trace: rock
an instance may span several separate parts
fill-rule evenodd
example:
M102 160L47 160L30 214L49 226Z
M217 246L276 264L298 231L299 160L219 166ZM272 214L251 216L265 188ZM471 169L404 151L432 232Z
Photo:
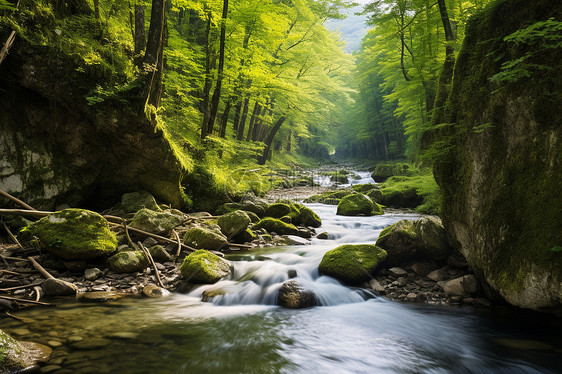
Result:
M66 268L70 271L75 273L79 273L84 271L88 265L89 264L85 261L64 261L63 263Z
M320 274L331 276L339 280L352 285L359 284L369 280L379 265L387 256L386 252L380 248L373 245L344 245L336 248L325 253L319 266L319 270Z
M465 290L463 286L463 277L458 277L460 278L456 278L449 281L444 284L443 288L446 294L450 296L469 296L469 295Z
M475 276L470 274L468 275L463 276L463 280L462 283L464 290L469 294L474 294L477 292L478 288L478 282Z
M153 196L149 192L145 191L137 191L139 192L126 193L122 195L120 204L116 207L128 213L133 213L138 211L144 208L155 211L161 211L161 209L156 202Z
M412 270L418 275L422 276L426 276L431 272L437 268L437 264L430 262L420 262L412 265Z
M402 220L383 230L377 240L376 245L384 249L389 253L386 262L389 266L395 266L416 259L422 259L436 261L444 261L447 257L450 251L445 232L442 226L438 220L433 218L423 218L417 221Z
M317 237L319 239L325 240L329 239L329 234L326 232L322 232L318 234Z
M117 250L117 242L115 234L110 230L108 222L100 215L91 211L80 209L67 209L67 210L56 212L33 223L22 230L21 234L25 237L30 235L35 236L46 246L49 251L58 257L68 261L77 260L88 260L101 257L106 257Z
M288 274L289 279L296 278L297 276L297 271L294 269L289 269L287 274Z
M97 268L88 268L90 269L86 269L84 273L84 277L86 280L93 281L99 279L103 274L103 272Z
M246 215L247 214L251 221L251 223L255 223L259 221L260 219L258 215L250 211L245 211Z
M246 194L243 198L239 204L237 204L237 209L239 209L252 212L261 217L265 215L268 204L266 200L259 198L252 194Z
M400 287L405 287L408 283L408 282L406 277L399 277L397 280L399 288Z
M395 267L388 269L388 273L393 276L397 278L400 277L405 277L408 275L407 271L399 267Z
M91 350L103 348L110 344L111 342L110 340L102 338L90 338L79 342L77 342L71 345L73 348L81 350Z
M230 274L230 264L225 260L205 250L199 250L192 253L185 258L180 268L181 273L183 277L193 283L215 283Z
M258 237L252 230L248 229L245 230L245 231L239 234L232 239L237 243L246 243L251 242L258 238Z
M293 235L288 235L284 237L287 241L287 245L308 245L312 243L308 240L306 238Z
M496 80L491 78L498 74L521 72L516 68L505 71L505 64L516 64L526 58L526 50L516 48L516 42L491 46L487 40L502 40L517 29L529 34L536 23L546 21L545 8L560 13L561 3L545 0L531 1L516 0L510 3L509 17L505 16L505 3L494 3L467 25L467 34L458 58L451 92L447 118L454 118L455 126L446 130L448 139L456 139L446 144L447 150L434 166L436 179L443 192L443 219L452 242L456 243L474 271L487 296L496 300L500 298L515 306L540 311L562 310L562 253L556 250L562 246L562 167L562 112L560 108L560 89L558 85L562 80L559 49L541 49L540 60L541 69L549 72L544 77L536 70L531 70L529 78ZM476 124L490 124L490 128L477 131ZM551 82L558 82L554 91L546 88ZM489 24L490 17L498 17L498 23ZM497 56L503 56L498 65Z
M148 237L142 242L143 246L144 246L148 248L152 247L158 244L158 243L155 239L151 237Z
M292 217L288 216L284 216L278 219L282 221L290 224L293 223Z
M377 203L381 203L383 199L383 194L381 190L377 189L373 189L364 193L374 202Z
M117 273L132 273L141 271L147 267L149 263L144 253L140 251L123 251L125 252L120 252L114 255L108 259L109 268L113 271Z
M410 177L391 177L391 180L397 183L392 183L388 186L383 186L381 190L382 194L382 197L380 201L382 205L398 208L415 208L423 202L423 197L418 192L416 188L408 184L407 181ZM411 177L411 179L414 179L418 177ZM411 184L416 184L413 180Z
M291 207L287 204L281 203L276 203L268 206L265 213L265 216L275 218L280 218L287 215L292 212L291 211Z
M452 267L462 269L466 269L469 267L467 262L463 255L459 252L455 251L447 258L447 264Z
M435 270L427 274L427 278L428 278L436 282L445 280L448 276L446 272L442 269L437 269L439 270Z
M183 239L183 243L188 245L197 249L209 249L214 250L222 248L227 245L227 237L220 232L213 231L211 228L196 227L189 230L185 233Z
M47 360L53 350L46 346L40 344L28 342L18 342L0 329L0 373L8 373L19 372L24 369L33 366L38 362L43 362Z
M315 294L311 291L304 288L298 281L291 280L282 284L281 288L279 289L278 300L278 305L291 309L300 309L312 307L318 305L318 302Z
M122 292L106 291L93 291L91 292L85 292L77 294L77 300L84 302L101 302L114 301L122 298L128 295Z
M142 291L145 296L153 298L157 298L170 295L170 292L165 289L164 289L153 284L147 284L143 289L143 291Z
M172 209L158 212L144 208L136 213L130 224L131 227L152 233L159 233L168 232L176 226L181 224L184 220L183 213L178 210Z
M248 227L251 222L251 220L247 213L241 210L238 210L233 212L226 214L222 216L218 219L218 224L220 227L222 232L226 237L231 238L245 231Z
M321 220L317 214L311 209L307 207L303 206L300 209L300 224L307 226L315 227L316 228L321 226Z
M412 175L408 164L377 164L371 176L376 183L381 183L385 181L392 176L403 176Z
M50 373L55 372L63 368L59 365L46 365L48 366L41 367L39 371L39 373Z
M277 219L267 217L261 220L251 228L254 230L257 230L263 228L269 232L274 232L279 235L295 235L300 236L300 232L294 225L283 222Z
M76 294L78 287L71 283L58 279L51 278L44 281L41 287L46 294L50 296L61 296L72 295Z
M379 281L375 279L371 279L369 282L369 287L376 292L381 295L385 293L385 288L381 285Z
M172 260L172 256L161 246L160 245L156 245L151 247L148 249L152 257L155 262L163 263L168 262Z
M337 209L337 215L352 216L364 215L366 216L379 215L383 214L382 208L377 204L372 202L370 198L363 194L354 194L343 197L339 203Z
M414 293L408 293L405 298L406 300L411 301L415 300L417 299L417 295Z

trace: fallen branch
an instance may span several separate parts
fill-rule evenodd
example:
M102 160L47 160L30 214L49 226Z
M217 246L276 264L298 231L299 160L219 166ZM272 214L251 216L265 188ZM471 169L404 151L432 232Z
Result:
M9 50L13 44L15 40L16 32L12 31L5 43L3 47L0 51L0 64L2 63L5 58L8 54Z
M33 210L11 209L0 209L0 214L7 215L16 215L27 216L40 217L44 217L50 214L54 213L55 212L43 211Z
M228 246L239 248L254 248L250 245L242 244L231 243L227 243L227 247Z
M0 269L0 273L3 273L11 275L21 276L21 274L19 273L6 270Z
M20 250L23 247L16 237L13 234L7 225L2 220L2 225L4 229L8 234L12 241L19 246Z
M181 241L178 234L175 230L172 230L173 233L178 243L178 245L176 253L176 258L180 256L181 248Z
M17 302L27 303L40 305L49 306L54 306L54 304L52 304L41 302L31 300L15 298L13 297L4 296L0 295L0 299L13 300Z
M42 284L42 282L36 282L27 285L15 286L13 287L0 289L0 292L7 292L22 289L30 288L38 286Z
M52 275L45 269L32 257L28 257L29 261L31 262L33 266L41 275L47 279L54 279L56 278Z
M3 259L15 261L28 261L28 260L23 258L19 258L7 256L1 256Z
M160 287L165 288L162 282L160 277L159 272L153 259L149 251L143 246L141 242L138 242L138 244L141 249L145 254L149 260L155 272L155 274L157 281L160 286Z
M39 301L41 297L41 288L37 286L36 286L33 288L36 294L35 301Z
M4 196L5 197L23 207L29 210L35 210L33 211L37 210L35 209L29 205L4 191L0 190L0 195ZM1 59L0 62L1 64Z

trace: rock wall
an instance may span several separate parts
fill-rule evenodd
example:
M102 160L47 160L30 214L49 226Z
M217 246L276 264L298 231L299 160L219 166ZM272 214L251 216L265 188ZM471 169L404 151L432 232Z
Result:
M0 66L0 189L17 196L38 209L52 209L61 204L106 207L119 199L122 193L143 189L149 191L161 201L180 207L185 204L185 196L180 185L183 175L182 168L161 131L156 128L156 121L148 118L133 105L134 98L121 97L91 106L86 103L85 96L96 84L96 75L88 72L77 72L68 56L64 56L47 47L30 46L18 38L8 57ZM0 199L0 206L7 201Z
M440 134L442 139L447 139L449 147L435 165L434 174L444 193L443 222L450 235L486 288L488 296L500 297L516 306L538 310L562 312L562 83L562 49L544 49L542 41L531 46L506 43L503 38L536 22L553 18L562 21L562 3L548 0L505 0L494 3L482 14L472 19L467 29L467 35L458 57L452 90L449 99L446 123L454 124ZM542 65L538 69L530 68L531 76L501 83L490 79L501 70L502 63L518 59L530 51L534 54L527 62Z

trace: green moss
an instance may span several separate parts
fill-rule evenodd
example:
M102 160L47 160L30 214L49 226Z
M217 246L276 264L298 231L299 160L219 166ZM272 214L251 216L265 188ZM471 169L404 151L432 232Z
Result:
M291 216L285 215L287 216L280 217L279 219L284 222L289 224L293 223L293 220Z
M421 213L432 214L439 214L442 199L440 190L431 172L427 170L422 173L424 174L407 177L405 176L391 177L379 186L382 193L382 198L380 201L383 205L401 208L414 208Z
M320 217L311 209L303 206L300 210L300 221L303 225L308 226L316 227L320 227L322 222L321 221Z
M377 204L372 202L370 198L363 194L352 194L354 195L349 195L341 199L337 209L337 215L352 216L364 215L367 216L378 215L383 214L382 208Z
M412 174L413 167L409 164L403 163L395 163L393 164L378 164L373 172L371 176L377 183L383 182L390 177L395 176L408 176Z
M24 367L20 361L19 357L22 353L22 349L17 341L7 334L4 331L0 330L0 364L2 368L11 369L23 369Z
M122 251L124 252L119 252L108 259L108 264L111 269L112 270L118 273L131 273L141 271L149 266L149 262L145 255L142 251Z
M144 208L155 211L161 211L161 209L156 202L153 196L149 193L145 191L140 191L138 192L126 193L122 195L121 201L117 208L122 209L128 213L136 212Z
M233 238L234 241L238 243L246 243L251 242L254 240L258 237L253 231L248 228L241 233L237 235Z
M285 216L291 212L291 207L287 204L280 203L276 203L268 206L266 211L265 216L269 217L278 218Z
M352 190L360 193L364 193L368 191L375 190L379 188L376 184L366 183L368 184L360 184L352 186Z
M221 233L213 231L209 229L200 227L196 227L189 230L185 233L183 239L183 243L198 249L217 249L222 247L227 244L227 238Z
M232 237L242 232L247 228L251 221L251 220L247 213L240 210L239 210L226 214L220 217L217 222L221 229L222 233L228 237Z
M167 232L179 225L184 221L183 212L174 209L158 212L149 209L143 208L136 213L130 224L131 227L154 233L158 233Z
M226 276L230 273L230 264L225 260L205 250L198 250L187 256L180 267L180 271L183 277L194 283L215 283Z
M109 228L108 222L100 215L91 211L80 209L66 209L43 218L22 230L23 235L32 235L38 238L47 248L51 252L57 256L67 260L87 260L99 257L106 257L117 250L117 240L115 235Z
M262 228L270 232L274 232L280 235L299 235L299 231L294 225L286 223L280 220L268 217L261 220L253 226L252 230L257 230Z
M343 245L327 252L323 257L319 267L320 274L331 276L346 283L354 285L367 281L373 275L380 263L386 259L387 255L386 251L374 245Z

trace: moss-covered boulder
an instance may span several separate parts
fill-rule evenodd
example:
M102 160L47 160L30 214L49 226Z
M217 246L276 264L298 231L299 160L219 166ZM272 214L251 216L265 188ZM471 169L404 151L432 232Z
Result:
M246 230L251 222L251 220L247 213L241 210L238 210L219 217L218 224L221 228L221 232L229 238L230 238L239 234Z
M378 215L383 214L382 208L377 204L372 202L372 200L367 196L363 194L354 194L343 197L337 207L337 215L352 216L364 215L367 216Z
M377 203L382 203L383 199L383 194L381 190L377 189L372 189L364 193L374 202Z
M411 175L411 170L410 165L399 163L394 164L378 164L375 168L371 176L375 182L380 183L386 181L389 177L396 176L406 176Z
M149 252L151 255L154 261L157 262L161 263L168 262L172 260L172 256L160 245L156 245L149 248Z
M378 189L379 187L375 184L369 183L365 183L367 184L360 184L354 185L352 186L352 190L360 193L365 193L374 189Z
M212 250L219 249L227 245L227 237L221 233L207 227L196 227L187 231L184 235L183 239L183 243L188 245L197 249L210 249Z
M173 209L157 212L149 209L143 208L136 213L130 224L131 227L153 233L160 233L167 232L179 225L184 221L184 217L181 211Z
M279 235L295 235L299 236L300 233L296 226L292 224L288 224L280 220L274 218L266 217L260 221L252 227L253 230L257 230L262 228L270 232L274 232Z
M3 331L0 329L0 374L8 374L21 372L32 367L38 362L46 362L52 353L52 349L41 344L30 342L19 342L14 339Z
M206 250L199 250L192 253L185 258L180 268L181 273L183 277L192 283L203 283L208 284L215 283L221 279L229 275L230 271L230 266L229 262Z
M281 288L279 289L277 302L279 306L291 309L300 309L312 307L318 305L318 301L314 292L303 287L298 281L291 280L282 284Z
M431 260L436 261L445 261L451 252L445 231L440 221L435 218L426 217L416 221L402 220L388 227L382 231L377 240L376 245L387 251L388 255L385 263L389 266L398 266L406 262L417 259Z
M293 217L292 217L288 215L284 216L283 216L278 219L286 223L291 224L293 223Z
M136 212L144 208L155 211L161 211L161 209L158 205L155 199L149 192L145 191L139 191L137 192L126 193L122 195L121 200L117 207L117 208L122 210L128 213Z
M381 204L391 207L400 208L417 208L423 201L423 196L418 192L419 186L419 177L391 177L381 187L382 196L380 199Z
M52 214L39 220L22 230L22 235L26 237L35 236L44 244L51 253L65 260L88 260L101 257L107 257L117 250L117 240L115 235L109 228L108 222L100 215L91 211L80 209L68 209Z
M149 266L149 262L145 255L142 251L124 251L116 254L110 257L107 262L110 269L117 273L132 273L141 271Z
M253 231L248 228L245 231L233 237L234 242L239 243L246 243L251 242L259 237Z
M300 210L300 216L299 214L300 222L301 224L307 226L316 227L314 228L320 227L322 222L321 221L320 217L311 209L303 206Z
M380 264L386 259L387 255L386 251L374 245L343 245L327 252L323 257L319 267L319 272L324 275L328 275L348 284L355 285L368 281L375 272Z
M276 203L268 206L266 211L265 216L269 217L278 218L285 216L291 212L291 208L290 205L282 203Z

